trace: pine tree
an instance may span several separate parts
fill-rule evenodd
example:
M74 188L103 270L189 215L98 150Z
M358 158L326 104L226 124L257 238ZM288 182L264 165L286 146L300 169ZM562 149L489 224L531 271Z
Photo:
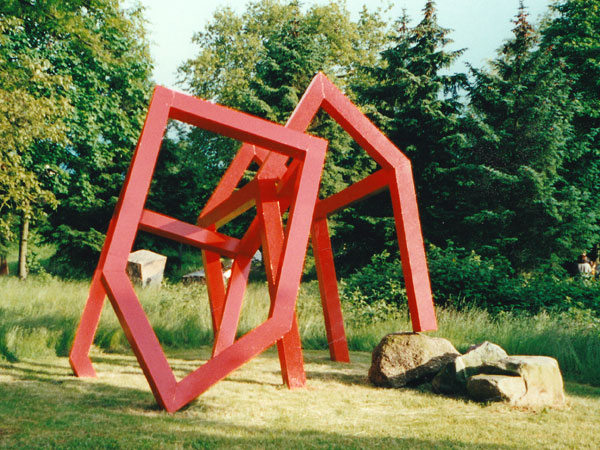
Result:
M452 216L452 204L444 170L452 165L455 148L463 140L459 129L461 109L459 91L466 83L466 76L462 74L449 74L448 70L464 50L448 51L444 47L451 42L448 36L451 31L438 25L434 1L428 1L425 6L422 20L414 27L409 27L406 13L399 19L389 47L381 53L381 61L377 67L364 69L367 75L359 85L354 86L362 102L374 121L387 135L410 159L412 163L425 238L434 242L444 242L448 237L447 227Z
M553 60L550 52L538 48L539 35L527 19L526 9L521 2L513 31L514 37L503 46L497 59L493 61L491 71L472 69L474 81L468 90L469 111L466 123L469 140L461 159L464 163L457 172L464 188L458 206L462 216L461 225L464 230L460 239L472 248L484 254L498 253L508 258L516 269L522 270L534 268L548 261L571 255L572 250L589 238L589 226L583 218L582 194L564 178L564 164L569 154L568 141L572 133L571 120L575 108L569 99L570 86L560 61Z
M600 193L600 86L599 82L600 78L600 0L556 0L552 6L554 14L542 27L542 46L553 58L564 62L565 70L572 82L572 89L570 93L570 101L580 106L574 113L573 122L573 134L569 142L570 153L566 162L565 178L581 190L585 198L588 216L585 221L595 226L600 225L600 204L597 200ZM599 242L600 236L596 230L595 242Z

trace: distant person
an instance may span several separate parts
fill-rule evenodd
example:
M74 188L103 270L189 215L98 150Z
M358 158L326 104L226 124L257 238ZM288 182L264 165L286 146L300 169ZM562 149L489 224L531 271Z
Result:
M594 244L594 245L590 254L588 257L590 258L591 262L593 278L597 280L600 274L600 249L598 244Z
M587 256L586 252L581 252L583 253L579 256L578 263L578 268L579 274L583 277L592 277L594 269L593 264Z

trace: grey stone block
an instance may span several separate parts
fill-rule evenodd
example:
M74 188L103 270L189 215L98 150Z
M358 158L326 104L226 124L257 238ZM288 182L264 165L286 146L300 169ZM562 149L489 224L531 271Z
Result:
M161 284L163 278L167 257L148 250L140 250L130 253L128 260L126 271L131 281L144 287L153 286L158 288Z

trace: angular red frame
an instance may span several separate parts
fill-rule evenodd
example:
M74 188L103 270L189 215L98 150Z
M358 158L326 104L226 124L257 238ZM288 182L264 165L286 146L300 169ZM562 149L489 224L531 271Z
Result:
M313 80L285 128L239 112L160 87L155 90L143 131L111 223L70 356L71 365L77 376L95 376L89 352L107 293L159 405L170 411L177 410L232 371L277 341L283 380L290 388L304 386L305 380L300 339L294 310L309 234L312 240L331 357L335 361L349 361L349 357L326 217L359 200L388 188L391 195L414 332L437 329L418 213L410 162L323 74L318 74ZM125 265L138 228L200 248L203 253L215 339L212 359L177 383L156 337L125 273ZM146 209L144 205L168 117L246 142L242 146L194 226ZM327 142L303 133L321 107L327 112L376 160L382 169L329 198L319 200L317 196ZM263 251L271 302L269 317L264 323L236 341L237 328L252 255L261 247ZM216 232L217 228L252 207L256 205L257 215L241 240ZM261 165L255 179L240 189L236 189L245 171L253 161ZM221 256L233 258L232 274L227 287L222 276ZM289 210L289 217L284 228L283 213Z
M170 412L179 409L237 368L272 345L291 329L294 319L294 310L327 145L327 141L301 133L243 113L157 86L154 93L144 127L109 228L87 301L70 354L70 362L76 376L94 376L95 372L89 358L89 352L97 327L104 298L108 296L129 342L159 405ZM125 272L126 263L138 229L145 230L234 258L233 273L240 271L246 275L253 252L248 252L246 242L252 240L257 230L261 235L281 237L277 280L274 284L272 307L267 320L218 353L196 370L177 382L156 336ZM261 218L243 239L239 240L144 209L162 138L169 117L216 133L256 145L297 161L300 168L294 172L294 191L289 198L291 205L285 233L281 222L272 221L272 213L267 211L274 200L272 193L275 180L262 179L257 182ZM232 277L230 304L241 303L243 293L235 290L239 277Z
M317 73L285 126L300 131L306 130L319 110L323 108L381 167L377 172L326 199L318 200L311 228L311 238L319 283L331 360L345 362L350 361L327 222L327 217L360 200L389 188L391 196L412 324L414 331L429 331L437 329L436 321L410 162L406 156L385 137L355 105L322 73ZM198 225L217 227L243 212L252 205L233 202L231 198L245 171L252 162L261 163L261 172L273 178L285 179L295 170L297 162L286 165L288 158L280 154L270 154L253 145L245 144L240 149L198 219ZM232 344L241 305L231 305L227 319L220 322L226 302L220 260L216 254L207 250L203 251L207 274L209 293L213 310L213 322L227 328L218 332L215 347L216 351ZM283 374L292 370L301 378L300 368L283 367L285 360L302 361L297 326L293 326L288 335L278 343Z

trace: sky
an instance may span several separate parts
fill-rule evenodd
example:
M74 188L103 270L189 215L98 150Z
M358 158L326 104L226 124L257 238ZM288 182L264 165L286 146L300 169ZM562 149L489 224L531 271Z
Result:
M151 54L155 64L154 79L156 83L178 90L176 72L178 67L186 60L194 57L198 52L198 48L191 41L194 33L203 30L217 8L229 6L239 13L244 11L249 0L223 0L217 1L195 0L139 0L146 9ZM455 42L448 47L451 50L463 48L468 49L454 67L454 71L463 71L467 62L476 67L481 67L489 60L495 58L497 49L511 36L511 31L514 25L511 21L517 13L520 0L438 0L436 4L438 12L438 21L441 26L454 30L449 36ZM352 19L356 20L365 3L371 11L379 6L392 5L391 10L385 15L392 20L398 18L405 8L412 21L412 25L417 24L426 0L398 0L394 1L376 0L346 0L347 7L351 14ZM524 0L532 23L537 23L542 16L547 13L551 0ZM328 3L324 0L303 0L305 6ZM124 6L132 4L134 0L125 0Z

